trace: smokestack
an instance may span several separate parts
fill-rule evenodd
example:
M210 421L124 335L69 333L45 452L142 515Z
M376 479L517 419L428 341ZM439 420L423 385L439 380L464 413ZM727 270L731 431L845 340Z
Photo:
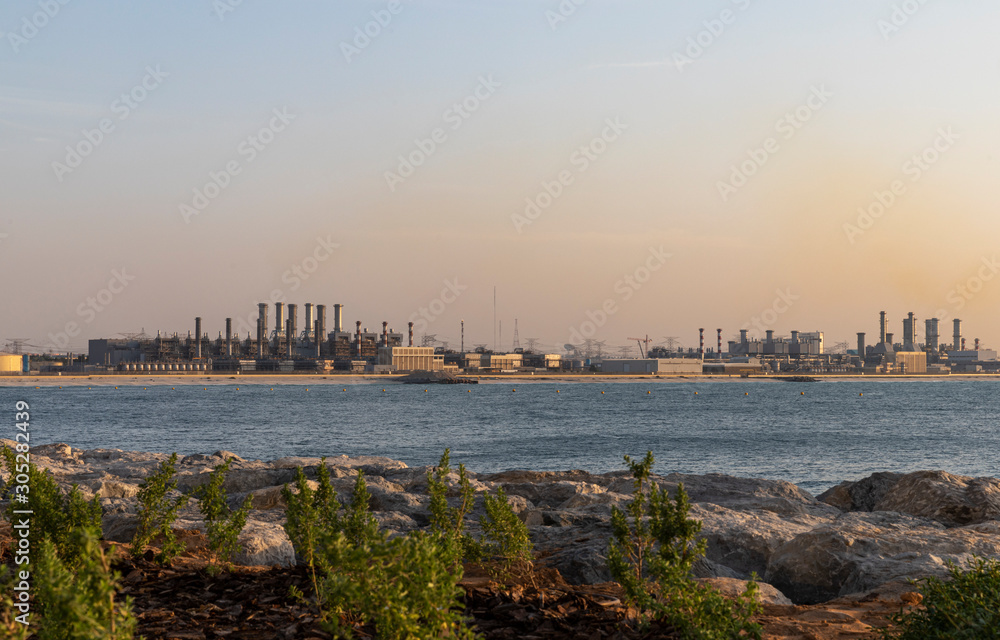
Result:
M286 320L286 333L285 337L286 341L286 357L290 359L293 357L293 344L294 326L292 318L290 317ZM289 305L290 316L291 316L294 305Z
M321 349L322 343L317 339L314 340L315 350L315 356L318 360L321 356ZM321 325L320 320L314 320L314 336L321 336Z
M334 332L342 332L343 330L342 317L343 305L338 303L334 305Z
M799 339L799 331L795 330L791 331L791 339L793 343L797 343Z
M953 339L953 350L960 350L962 341L961 334L961 319L954 319L953 322L954 332Z
M313 307L312 303L305 303L305 321L304 328L307 335L311 333L314 328L314 324Z
M974 348L977 352L979 349L979 345L980 341L979 338L975 338L974 341Z
M906 320L905 318L903 322L904 330L904 348L909 351L915 350L916 341L915 322L914 314L910 311Z
M722 329L718 327L717 332L717 342L718 350L717 355L721 360L722 354Z
M936 318L933 318L925 320L926 346L933 352L938 352L939 348L939 320Z
M866 334L863 332L857 332L857 346L858 354L860 358L864 359L866 354L865 343L865 338Z
M408 336L409 340L408 342L408 346L413 347L413 327L414 323L409 321L408 326Z
M699 328L699 357L704 358L704 328Z
M766 343L768 344L772 344L773 342L773 337L774 331L769 329L770 330L766 330Z
M886 333L886 312L881 310L880 315L880 343L886 343L887 334Z
M260 318L258 318L257 323L257 359L263 359L264 328L264 324Z
M961 350L964 351L966 350L966 340L963 336L963 338L961 338Z
M275 328L276 334L280 334L284 331L285 327L284 305L280 302L275 302L276 320L276 324Z
M320 345L319 349L320 358L322 355L322 346L326 341L327 337L326 326L326 305L316 305L316 320L318 324L318 329L314 338L318 345Z
M744 345L748 344L748 330L744 329L740 329L740 340L742 345Z
M886 336L886 344L890 347L892 347L894 334L892 333L887 333Z
M195 317L195 357L197 359L201 359L202 355L202 317Z
M357 352L357 356L360 358L362 354L361 333L361 321L356 321L356 336Z
M291 303L287 305L287 315L290 322L291 332L291 336L293 340L296 337L297 331L297 305Z
M464 319L462 319L461 322L461 353L464 354Z
M382 346L388 346L388 332L387 327L388 323L384 320L382 324L383 329L382 334Z
M226 354L228 358L232 356L232 318L226 318L226 336L225 340L226 348Z
M258 303L259 313L259 320L262 324L262 328L265 334L267 333L268 303Z

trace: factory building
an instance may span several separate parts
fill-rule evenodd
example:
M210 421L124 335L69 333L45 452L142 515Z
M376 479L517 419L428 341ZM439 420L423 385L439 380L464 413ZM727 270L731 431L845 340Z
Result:
M824 354L824 332L808 332L792 331L790 339L786 339L782 337L776 338L773 330L767 330L764 341L748 338L748 331L744 329L740 333L740 341L729 341L729 354L735 356L785 355L800 356L815 356Z
M0 375L17 375L29 372L29 362L28 355L24 354L20 354L0 353Z
M444 369L444 355L435 355L433 347L379 347L377 365L391 367L391 371L440 371Z
M625 374L702 374L703 363L701 359L677 358L647 358L645 359L605 359L602 363L602 373Z

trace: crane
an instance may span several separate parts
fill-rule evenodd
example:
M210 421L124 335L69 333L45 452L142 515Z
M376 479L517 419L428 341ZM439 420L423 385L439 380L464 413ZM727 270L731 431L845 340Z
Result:
M647 335L643 338L635 338L629 337L628 340L635 340L639 344L640 354L642 358L647 357L643 348L644 343L648 351L648 344L653 341Z

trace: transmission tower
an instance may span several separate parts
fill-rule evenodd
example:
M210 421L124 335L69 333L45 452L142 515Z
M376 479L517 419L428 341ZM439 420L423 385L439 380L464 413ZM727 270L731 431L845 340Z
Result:
M631 348L630 346L618 346L619 358L625 359L629 357Z
M517 350L521 348L520 346L518 328L518 320L519 319L515 318L515 322L513 339L512 348L512 352L517 352Z
M22 354L22 347L26 345L29 339L13 338L14 339L9 339L5 347L9 352L13 354L18 355Z
M424 334L421 339L421 346L424 347L433 346L437 342L436 338L436 334Z
M540 339L534 338L528 338L526 339L528 347L526 351L534 353L536 350L536 346L539 340Z

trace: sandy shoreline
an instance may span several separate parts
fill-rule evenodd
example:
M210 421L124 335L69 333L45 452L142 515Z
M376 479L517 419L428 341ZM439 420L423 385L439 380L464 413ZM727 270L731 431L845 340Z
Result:
M50 375L0 376L0 387L114 386L119 385L166 386L243 384L252 385L343 385L400 383L403 374L276 374L272 373L246 374L192 372L188 373L142 374L129 373L90 375ZM534 383L606 383L649 382L672 383L774 381L791 375L742 377L723 375L641 375L591 373L573 374L516 374L464 375L460 377L478 380L481 384ZM819 381L914 380L938 381L952 379L961 380L999 380L1000 374L900 375L884 375L808 374Z

